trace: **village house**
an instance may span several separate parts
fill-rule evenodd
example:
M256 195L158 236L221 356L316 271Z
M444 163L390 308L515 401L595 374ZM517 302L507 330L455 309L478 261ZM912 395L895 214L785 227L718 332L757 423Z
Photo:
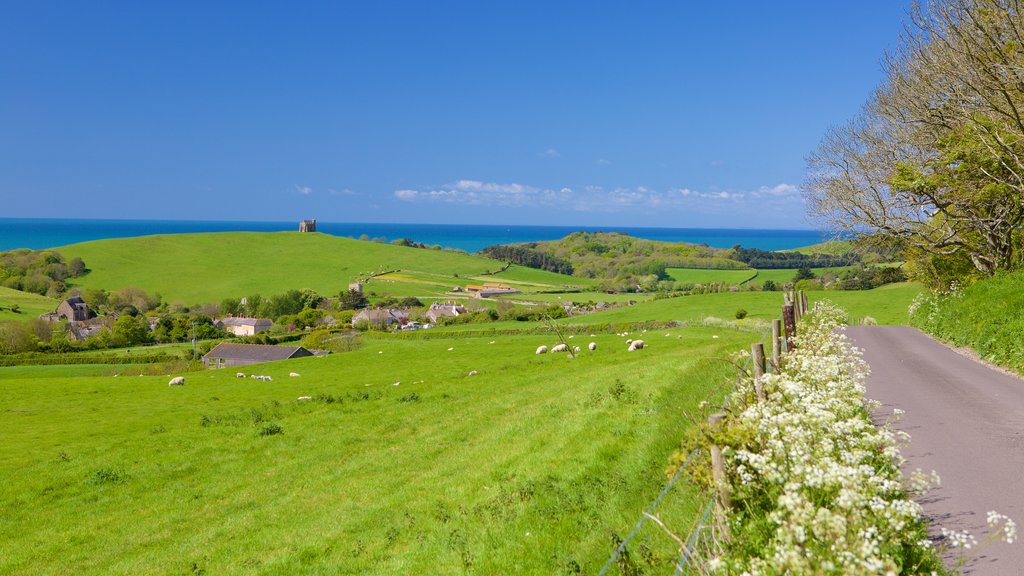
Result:
M245 317L226 317L214 323L219 329L224 330L238 336L251 336L269 330L273 324L273 320Z
M206 367L213 368L236 367L259 363L296 358L314 356L315 354L305 348L297 346L284 346L224 343L220 343L209 352L203 356L203 362Z
M54 311L43 314L39 318L51 323L68 320L71 338L79 341L99 334L106 326L104 318L98 318L81 297L72 297L62 301Z
M352 324L354 325L361 321L365 321L374 326L388 326L396 323L400 325L404 324L408 322L408 311L400 309L365 309L354 315L352 319Z
M452 317L456 317L467 312L463 306L453 303L448 302L444 303L435 302L430 306L428 310L424 315L427 319L436 324L439 318Z
M495 296L507 294L516 294L521 292L517 289L506 285L494 283L486 283L482 285L467 285L465 289L474 297L479 298L486 298L491 296Z
M39 317L50 322L54 322L65 319L71 322L84 322L95 316L83 299L77 296L63 300L57 307L55 311L43 314Z

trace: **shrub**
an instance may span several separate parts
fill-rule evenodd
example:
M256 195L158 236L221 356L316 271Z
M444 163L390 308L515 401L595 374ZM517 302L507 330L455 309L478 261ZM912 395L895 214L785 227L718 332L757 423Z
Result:
M735 318L738 319L744 319L747 315L748 314L747 310L746 310L742 308L736 310L735 314Z
M259 430L259 436L270 436L274 435L283 434L283 428L277 423L270 422L268 423L264 423L263 425Z

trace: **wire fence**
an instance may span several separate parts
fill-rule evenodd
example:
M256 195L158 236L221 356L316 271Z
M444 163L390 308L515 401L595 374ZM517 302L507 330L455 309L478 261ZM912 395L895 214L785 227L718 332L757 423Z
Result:
M707 571L703 565L697 566L693 562L700 562L702 558L708 558L714 553L717 542L714 523L708 523L714 503L714 497L710 496L706 500L700 515L688 534L684 544L680 546L679 557L675 564L673 575L705 574ZM697 455L697 451L693 450L687 457L683 463L670 479L661 492L647 508L624 539L619 544L599 572L597 576L606 576L608 572L623 555L633 540L647 521L652 518L657 507L662 502ZM723 410L727 409L729 397L752 367L752 360L749 356L743 365L723 403ZM763 346L771 332L764 332L760 341Z

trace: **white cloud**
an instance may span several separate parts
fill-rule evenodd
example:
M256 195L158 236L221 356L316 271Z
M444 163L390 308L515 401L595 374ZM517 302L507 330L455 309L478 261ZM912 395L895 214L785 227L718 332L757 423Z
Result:
M776 196L774 197L795 195L801 192L797 186L785 183L781 183L771 187L765 186L759 187L754 193L754 197L772 196Z
M312 187L306 186L294 185L293 188L294 192L303 195L310 195L313 191Z
M560 157L559 151L553 148L549 148L540 154L543 158L556 158Z
M611 161L601 158L603 159L598 159L594 161L595 166L596 165L603 166L611 165Z
M357 194L353 190L346 188L339 190L331 188L327 190L331 195L340 196L338 195L345 196L352 196Z
M723 210L744 205L755 207L780 202L788 202L793 198L799 198L797 188L788 184L760 187L752 191L711 190L702 191L681 187L658 190L644 186L607 188L595 185L579 187L544 188L518 183L499 183L474 180L459 180L452 184L426 189L400 189L393 192L394 197L405 202L462 204L472 206L488 206L518 208L529 207L533 208L554 207L566 208L580 212L614 212L622 210L681 209L696 212Z

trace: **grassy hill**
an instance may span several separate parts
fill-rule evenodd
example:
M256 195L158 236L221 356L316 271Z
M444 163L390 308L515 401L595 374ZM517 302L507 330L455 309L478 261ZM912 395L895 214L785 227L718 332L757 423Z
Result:
M0 286L0 320L27 320L38 316L43 313L53 311L60 301L43 296ZM12 306L17 306L20 311L16 313L11 310Z
M58 248L66 258L81 257L91 271L75 281L74 286L111 289L133 286L161 294L165 301L192 304L218 301L226 297L239 297L258 293L265 296L293 289L309 288L324 294L337 294L358 277L389 270L414 271L433 274L435 287L430 293L441 293L482 273L499 270L504 264L487 258L451 252L405 247L338 237L317 233L280 232L276 233L220 233L163 235L94 241ZM395 295L424 295L422 282L371 283L369 289ZM508 270L493 281L530 280L538 276L535 270ZM548 273L544 273L543 284L558 282L580 284L579 279Z
M273 376L272 383L235 378L234 369L186 374L186 386L169 388L165 377L72 376L55 367L0 369L0 405L5 405L4 450L0 451L0 503L2 507L0 573L39 574L87 573L120 574L512 574L596 573L615 547L613 535L624 536L663 487L666 462L687 426L683 411L693 412L702 400L718 401L735 370L721 359L760 336L721 328L690 328L632 354L620 337L597 334L598 352L571 359L563 354L534 355L536 345L556 342L552 335L414 339L371 338L356 352L249 367L244 371ZM631 546L635 562L654 572L669 573L679 553L674 543L649 522ZM699 510L698 496L679 483L657 509L663 520L683 533Z
M978 281L954 294L939 296L930 295L919 304L913 317L914 325L955 346L971 348L987 361L1011 368L1024 375L1024 352L1021 347L1021 342L1024 337L1024 315L1020 314L1024 306L1024 271L1017 271Z
M781 250L781 252L797 252L810 255L842 256L848 254L853 251L854 247L853 242L845 240L833 240L809 246L801 247L788 250Z

